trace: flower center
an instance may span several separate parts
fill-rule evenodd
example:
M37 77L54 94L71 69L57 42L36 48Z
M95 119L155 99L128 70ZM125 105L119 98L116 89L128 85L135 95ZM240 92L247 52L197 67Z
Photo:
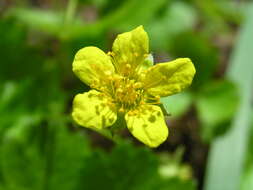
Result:
M91 88L94 88L100 91L110 99L110 103L114 105L116 105L117 110L120 112L126 112L132 109L134 109L142 103L144 103L144 91L142 87L142 83L130 78L116 74L105 77L103 80L102 80L95 82L91 85Z
M108 100L108 106L111 106L115 108L120 112L125 113L131 110L135 110L139 106L145 104L160 104L160 97L158 96L154 96L150 95L144 90L143 83L139 82L134 79L129 78L129 77L116 74L109 74L104 76L104 78L99 80L100 81L94 81L92 85L91 84L91 88L97 89L98 91L102 92L101 96L107 96Z
M142 84L141 83L129 78L117 75L116 75L111 78L110 83L110 89L111 93L110 93L114 103L116 104L119 111L121 112L125 112L138 106L143 101L143 97L144 91L142 88Z

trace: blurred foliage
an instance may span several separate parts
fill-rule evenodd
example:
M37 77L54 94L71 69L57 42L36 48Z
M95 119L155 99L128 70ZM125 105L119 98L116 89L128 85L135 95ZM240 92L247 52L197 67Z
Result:
M72 98L76 94L89 89L74 77L71 68L71 62L76 51L85 46L97 46L104 50L108 51L114 38L117 34L131 29L139 25L144 25L150 37L150 48L157 62L170 60L179 57L190 57L195 65L197 72L192 88L183 93L162 99L164 108L172 115L168 117L169 121L183 120L189 116L199 125L193 127L201 138L201 142L189 142L195 144L204 142L209 143L226 133L241 101L237 84L224 77L229 55L234 43L234 34L244 20L244 9L238 7L248 4L227 0L218 1L206 0L156 0L125 0L121 1L107 0L73 0L59 1L55 0L41 1L37 0L11 1L0 1L0 52L1 56L0 79L0 190L59 189L113 189L117 190L124 189L130 190L173 189L195 190L200 182L193 179L203 180L194 170L195 165L190 165L183 162L191 160L186 154L191 151L199 154L197 150L176 151L175 155L167 152L173 149L170 143L170 138L157 152L136 146L127 142L122 142L105 150L102 142L97 148L96 138L85 130L75 127L70 117ZM249 189L252 178L252 165L250 164L245 172L243 181L244 189ZM177 146L189 143L182 141ZM252 153L248 160L252 161Z
M246 157L246 162L244 166L244 173L242 177L242 180L240 188L241 190L245 190L253 188L253 163L253 151L251 147L253 143L253 112L251 112L251 116L250 131L249 141L247 146L249 147L248 150Z
M251 152L251 145L248 144L251 136L252 108L252 91L253 73L251 72L253 68L251 62L253 58L251 53L253 49L253 45L248 42L252 39L253 27L252 29L253 21L253 4L251 3L245 11L246 15L246 20L240 31L235 48L231 57L230 64L226 74L226 78L233 80L238 87L239 91L238 91L240 98L239 108L232 122L230 131L220 138L213 141L209 155L205 190L221 190L225 189L236 190L240 189L240 183L243 182L249 181L250 172L246 170L247 179L243 179L243 169L249 152ZM231 107L224 103L227 109L231 108ZM224 183L219 183L221 178Z
M163 178L158 172L159 163L156 157L146 148L135 148L131 144L122 142L118 145L109 153L99 149L92 149L85 134L72 132L64 126L59 126L55 123L47 125L43 124L39 128L32 125L20 127L19 131L10 129L5 134L2 139L0 160L1 162L1 187L6 190L13 189L80 189L113 189L117 190L122 189L168 189L166 188L176 189L180 188L195 189L195 184L188 178L180 178L179 174L171 177Z
M228 81L222 80L224 81L213 81L212 83L208 83L206 87L202 89L202 90L196 101L196 107L198 111L200 120L205 127L203 129L203 139L209 139L225 132L230 124L230 120L234 115L237 111L239 100L239 96L235 84Z
M188 110L191 105L193 100L192 97L191 93L187 92L182 92L182 93L174 95L170 97L168 97L162 98L162 103L163 103L165 108L169 114L173 114L170 116L173 118L177 118L181 116Z

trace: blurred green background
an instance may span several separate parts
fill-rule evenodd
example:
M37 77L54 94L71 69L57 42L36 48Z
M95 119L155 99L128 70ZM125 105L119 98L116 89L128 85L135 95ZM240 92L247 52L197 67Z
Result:
M224 0L84 0L0 0L0 175L0 190L98 190L102 189L119 190L246 190L253 189L253 119L252 101L253 97L253 6L252 1ZM142 24L150 36L150 48L156 62L168 61L180 57L190 57L195 65L197 72L191 87L183 93L162 99L166 111L171 114L167 119L170 135L167 141L157 149L150 149L139 143L127 132L123 134L124 138L116 144L93 131L77 126L70 117L73 96L89 89L72 72L72 62L75 52L85 46L96 46L108 52L116 35L130 30Z

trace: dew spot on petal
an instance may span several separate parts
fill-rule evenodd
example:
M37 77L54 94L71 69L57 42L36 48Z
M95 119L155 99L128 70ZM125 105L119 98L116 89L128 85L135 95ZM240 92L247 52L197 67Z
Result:
M100 115L100 113L97 109L96 111L96 115Z
M80 114L75 114L76 118L79 120L83 119L82 118Z
M109 122L112 123L113 123L114 119L113 118L109 118Z
M154 123L156 121L156 117L153 115L152 115L148 118L149 122Z
M104 127L106 123L106 119L104 115L102 117L102 126Z
M107 107L106 106L106 104L102 103L99 105L103 108Z
M158 118L160 115L161 117L161 112L159 110L157 113Z
M99 101L100 100L103 100L105 98L102 96L98 96Z
M146 124L143 124L142 127L145 128L149 125Z
M99 107L97 104L95 107L95 112L98 116L99 114L100 116Z
M88 95L88 98L92 98L93 96L92 92L91 94L90 92Z

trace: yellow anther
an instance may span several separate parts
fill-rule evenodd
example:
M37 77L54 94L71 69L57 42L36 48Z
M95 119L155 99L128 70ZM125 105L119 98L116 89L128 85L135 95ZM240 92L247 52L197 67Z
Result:
M133 54L137 57L139 54L136 52Z
M130 116L134 116L134 113L131 111L129 111L128 114Z
M116 55L112 52L110 51L106 53L108 54L106 55L112 56Z
M115 78L112 76L108 76L107 79L111 81Z
M131 65L130 64L126 64L126 68L129 69L131 68Z
M135 115L136 115L140 112L138 110L134 110L133 113Z
M107 102L107 106L108 106L113 109L115 108L115 104L111 102Z
M155 99L158 99L159 101L160 97L158 94L156 97L155 95Z
M136 88L141 88L142 87L142 83L140 82L136 82L138 83L134 83L133 87Z
M114 80L120 81L119 80L123 79L123 77L119 75L115 75L113 76Z
M125 111L123 107L121 107L118 111L122 113L126 112Z
M118 88L116 91L119 93L122 93L123 91L123 89L122 88Z
M150 54L144 54L144 58L147 58L149 55Z
M146 104L143 100L142 102L141 100L140 105L142 105Z
M112 72L110 71L105 71L105 75L108 76L112 75Z
M128 89L132 87L132 85L131 84L127 84L126 87Z
M145 77L145 73L141 73L139 76L142 81Z
M103 91L107 89L106 87L101 87L99 88Z

